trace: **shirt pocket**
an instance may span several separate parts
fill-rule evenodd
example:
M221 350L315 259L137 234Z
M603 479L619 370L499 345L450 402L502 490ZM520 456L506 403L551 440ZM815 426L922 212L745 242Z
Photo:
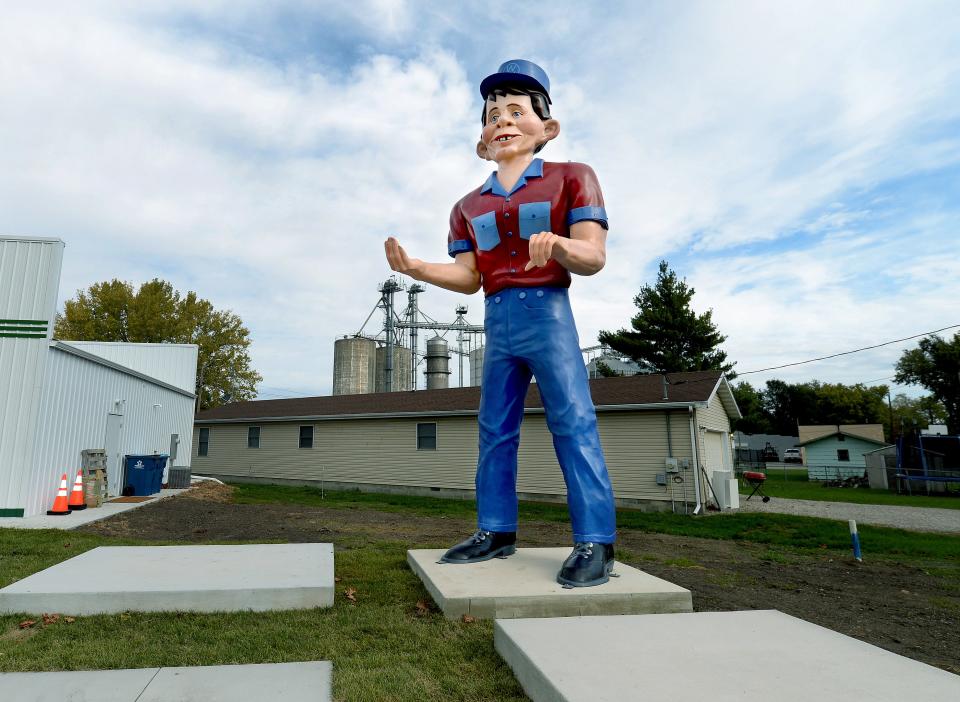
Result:
M488 251L496 247L500 242L500 238L496 222L495 211L491 211L471 219L471 223L477 244L477 248L482 251Z
M520 234L521 238L528 240L535 234L542 232L551 232L550 214L551 206L550 200L541 202L536 202L520 204L519 209Z

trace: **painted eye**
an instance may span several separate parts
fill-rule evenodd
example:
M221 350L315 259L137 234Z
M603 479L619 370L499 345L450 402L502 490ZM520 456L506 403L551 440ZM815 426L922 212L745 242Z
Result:
M512 113L515 118L518 118L522 116L523 114L521 111L517 110L516 110Z
M491 123L495 123L498 121L499 115L496 115L496 114L489 117L489 122Z

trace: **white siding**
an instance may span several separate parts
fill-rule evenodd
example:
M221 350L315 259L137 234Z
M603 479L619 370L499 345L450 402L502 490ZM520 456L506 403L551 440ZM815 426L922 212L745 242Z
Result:
M196 386L198 346L194 344L135 343L78 341L63 341L87 352L134 370L171 385L193 393Z
M46 338L0 338L0 509L18 509L24 506L28 471L25 467L32 465L35 427L40 405L40 390L47 360L48 340L52 335L63 248L63 241L0 238L0 320L30 320L46 322Z
M29 476L21 504L26 510L25 516L41 513L50 507L61 474L66 472L71 480L80 466L80 450L103 448L107 414L115 411L123 415L120 454L169 453L171 434L179 434L182 439L175 466L190 466L189 444L193 421L194 399L184 394L51 347L43 387L36 433L32 470L22 472Z

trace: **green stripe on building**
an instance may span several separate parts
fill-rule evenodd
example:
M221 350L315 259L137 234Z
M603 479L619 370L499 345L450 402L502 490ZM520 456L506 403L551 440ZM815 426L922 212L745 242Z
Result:
M5 338L20 338L43 339L47 337L48 331L48 322L39 320L24 320L0 319L0 337Z

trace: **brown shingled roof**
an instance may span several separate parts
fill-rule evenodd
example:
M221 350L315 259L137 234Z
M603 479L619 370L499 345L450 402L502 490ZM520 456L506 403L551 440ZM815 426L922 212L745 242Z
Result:
M228 404L198 413L195 419L196 423L239 421L248 419L326 417L341 415L383 415L455 412L469 414L479 411L480 387L444 389L251 401ZM720 371L702 371L698 372L668 374L668 399L663 399L663 376L658 374L594 379L590 381L591 393L596 407L662 404L669 405L703 403L708 401L721 376ZM543 408L536 384L532 384L524 402L527 409Z

